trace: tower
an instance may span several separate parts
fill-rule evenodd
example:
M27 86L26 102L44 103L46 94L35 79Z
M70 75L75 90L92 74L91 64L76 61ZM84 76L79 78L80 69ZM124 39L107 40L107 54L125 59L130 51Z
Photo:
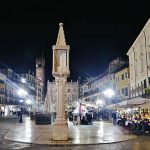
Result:
M44 87L45 79L45 61L43 55L42 56L42 57L36 59L36 78L40 80L41 80L41 81L43 84Z

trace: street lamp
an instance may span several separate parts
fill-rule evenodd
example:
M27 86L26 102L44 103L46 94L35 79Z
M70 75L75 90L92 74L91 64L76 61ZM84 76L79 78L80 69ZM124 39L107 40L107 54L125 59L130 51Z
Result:
M27 99L26 102L26 104L30 105L31 103L32 105L32 101L29 99Z
M103 101L99 99L96 101L96 105L103 105Z
M29 116L32 106L33 103L31 99L27 98L29 99L26 99L25 103L27 104L28 112L28 116Z
M25 102L21 99L20 102L21 103Z
M26 83L26 79L25 78L21 78L21 82L24 83Z
M23 99L20 99L20 103L21 109L20 113L19 117L20 115L19 122L22 123L22 118L23 108L22 108L24 101L24 99L27 95L27 91L24 90L24 89L20 89L16 92L18 92L19 97Z
M112 98L115 94L113 90L111 89L105 89L107 90L103 91L104 96L109 99L108 100L109 102L108 101L109 104L107 105L110 105L110 98ZM109 109L109 120L111 120L111 113Z
M26 91L23 89L19 89L18 91L18 95L21 97L26 96L27 95L27 91Z
M113 95L114 97L114 91L111 89L107 89L102 93L106 96L104 97L111 98Z

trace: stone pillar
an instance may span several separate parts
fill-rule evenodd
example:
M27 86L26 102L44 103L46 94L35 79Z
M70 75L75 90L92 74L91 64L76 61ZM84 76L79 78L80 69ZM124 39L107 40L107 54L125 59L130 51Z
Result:
M69 136L68 130L68 126L67 121L65 115L65 107L66 99L65 95L66 87L66 78L58 78L56 79L57 91L57 104L56 115L56 119L53 125L53 140L63 141L64 140L68 140L68 134Z
M67 51L67 68L69 68L69 51Z
M69 134L68 129L67 118L65 113L66 99L66 84L67 78L70 74L69 65L69 54L70 46L65 44L67 43L66 42L63 27L63 23L60 23L59 25L59 29L56 45L53 45L53 69L52 73L55 78L57 89L57 96L56 115L56 119L53 125L52 135L53 139L54 140L61 141L68 140L68 136Z
M55 62L54 61L55 59L54 58L55 58L54 52L53 52L53 71L55 67ZM54 51L54 50L53 50Z

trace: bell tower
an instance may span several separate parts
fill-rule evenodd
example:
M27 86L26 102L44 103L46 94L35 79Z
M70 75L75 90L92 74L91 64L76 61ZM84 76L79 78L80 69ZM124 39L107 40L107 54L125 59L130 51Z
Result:
M41 56L43 57L36 58L36 78L40 80L41 80L41 81L43 84L44 87L45 79L45 61L43 55Z

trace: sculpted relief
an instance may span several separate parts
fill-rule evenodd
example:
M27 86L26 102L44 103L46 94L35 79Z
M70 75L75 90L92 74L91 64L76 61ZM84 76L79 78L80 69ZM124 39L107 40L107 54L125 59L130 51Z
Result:
M65 69L67 65L66 62L67 61L66 54L66 50L56 50L55 53L55 71L61 71Z

